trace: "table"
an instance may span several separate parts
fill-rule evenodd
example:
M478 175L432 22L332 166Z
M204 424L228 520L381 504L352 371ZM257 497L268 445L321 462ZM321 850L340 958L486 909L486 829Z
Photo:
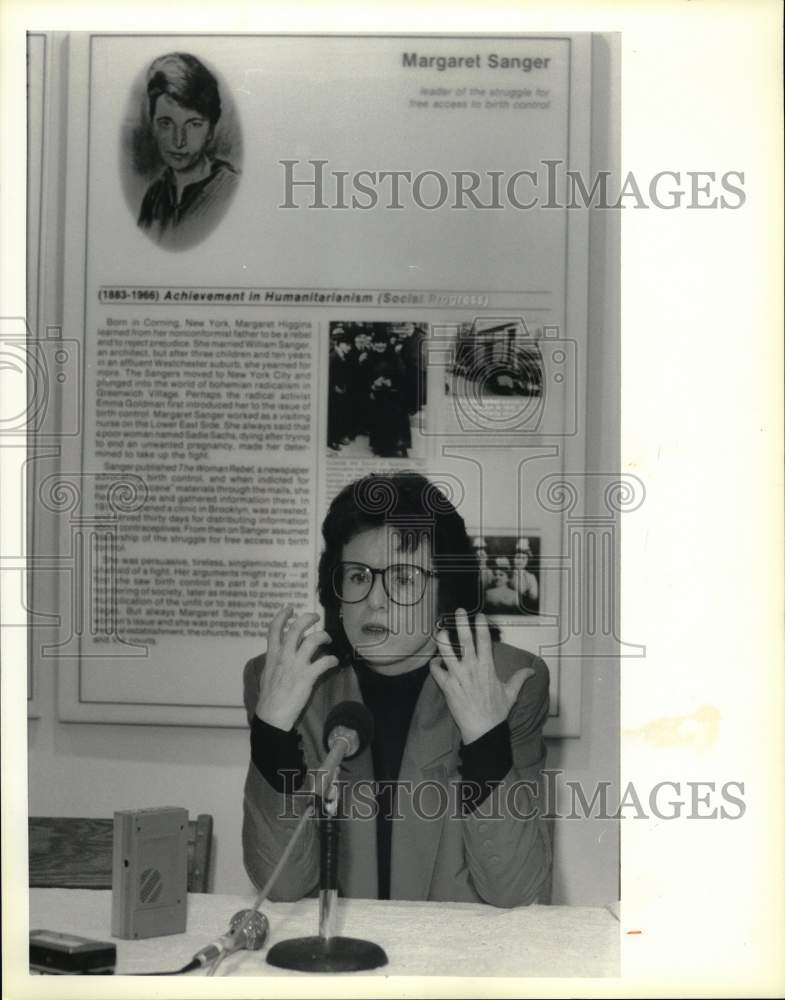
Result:
M612 908L533 906L506 910L480 904L361 900L339 900L337 934L371 940L384 947L390 963L384 968L358 975L415 976L601 977L618 975L619 924ZM161 972L181 967L201 948L227 931L232 914L251 905L251 897L211 894L189 894L186 933L139 941L117 940L117 973ZM111 891L90 890L30 889L30 927L73 933L101 940L111 940ZM288 938L317 934L317 900L306 899L293 903L267 903L261 908L271 922L268 946ZM277 969L265 963L266 948L258 952L240 952L225 958L216 976L306 976L310 974Z

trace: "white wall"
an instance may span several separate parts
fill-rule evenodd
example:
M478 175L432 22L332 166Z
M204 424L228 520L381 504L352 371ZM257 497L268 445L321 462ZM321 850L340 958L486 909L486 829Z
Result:
M240 839L242 789L248 756L248 738L245 730L179 727L98 725L63 723L57 721L55 675L42 669L37 679L41 717L29 722L29 812L34 815L110 816L115 809L171 804L187 807L192 817L201 811L213 814L215 825L213 890L226 893L248 893L252 888L243 870ZM592 218L590 275L588 384L590 445L587 470L619 472L619 372L618 213L599 211ZM619 749L619 673L616 663L589 657L582 667L582 721L580 738L549 742L549 768L563 768L567 778L581 781L590 798L596 781L617 781ZM618 832L613 823L597 820L560 820L555 833L554 902L587 905L605 903L618 897ZM619 81L620 44L617 37L599 37L593 47L593 167L610 169L618 163ZM242 663L236 664L236 691L240 698Z

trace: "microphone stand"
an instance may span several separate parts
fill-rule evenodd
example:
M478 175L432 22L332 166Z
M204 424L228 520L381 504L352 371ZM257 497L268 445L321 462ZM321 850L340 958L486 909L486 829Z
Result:
M321 800L318 819L320 842L319 935L281 941L270 949L267 955L267 962L276 967L309 972L347 972L373 969L388 964L387 956L381 947L369 941L335 935L337 910L339 825L341 821L334 815L338 804L327 805Z
M320 877L319 900L319 937L327 941L335 936L336 925L337 883L338 820L322 806L318 822L320 841Z
M212 976L226 954L239 948L259 949L266 939L270 925L260 909L288 859L307 821L315 815L319 803L320 858L319 937L282 942L270 951L267 961L280 967L316 971L350 971L374 968L387 963L387 957L382 949L372 943L334 936L337 896L338 825L336 818L338 799L333 793L341 761L352 757L371 742L374 722L362 703L345 701L331 709L325 724L325 748L329 751L318 771L310 773L310 798L279 860L251 908L234 915L229 933L194 956L194 966L212 961L208 975Z

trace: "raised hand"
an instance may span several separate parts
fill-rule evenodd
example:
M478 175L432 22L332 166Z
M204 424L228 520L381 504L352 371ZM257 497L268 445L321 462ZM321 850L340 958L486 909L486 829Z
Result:
M436 635L440 655L431 660L430 672L444 694L449 709L461 733L463 743L468 744L479 738L506 719L524 684L535 672L529 668L519 670L505 682L501 681L496 672L487 620L481 613L476 616L474 638L464 609L457 609L456 624L461 654L457 656L445 629Z
M261 673L259 696L255 714L263 721L285 731L292 728L309 699L314 683L321 674L339 663L335 655L323 655L310 662L319 647L331 642L331 636L324 630L307 632L321 617L315 613L303 614L292 620L294 613L290 606L286 606L277 612L270 625L265 666Z

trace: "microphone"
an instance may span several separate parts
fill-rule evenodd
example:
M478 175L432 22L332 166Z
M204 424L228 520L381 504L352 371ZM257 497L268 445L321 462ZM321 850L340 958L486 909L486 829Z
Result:
M323 739L326 750L332 750L338 739L346 739L347 749L343 755L348 759L353 757L367 746L373 738L374 728L373 718L367 708L362 703L354 701L344 701L335 706L329 713L325 722Z
M329 713L324 725L323 740L325 748L328 752L315 775L317 785L316 792L325 800L328 796L328 792L334 781L341 762L345 759L351 759L363 750L373 739L374 725L372 715L362 703L354 701L344 701L335 706Z
M266 916L257 910L245 909L236 913L231 919L229 932L195 954L193 960L203 967L221 956L230 954L239 950L259 950L265 944L269 931L269 922Z

